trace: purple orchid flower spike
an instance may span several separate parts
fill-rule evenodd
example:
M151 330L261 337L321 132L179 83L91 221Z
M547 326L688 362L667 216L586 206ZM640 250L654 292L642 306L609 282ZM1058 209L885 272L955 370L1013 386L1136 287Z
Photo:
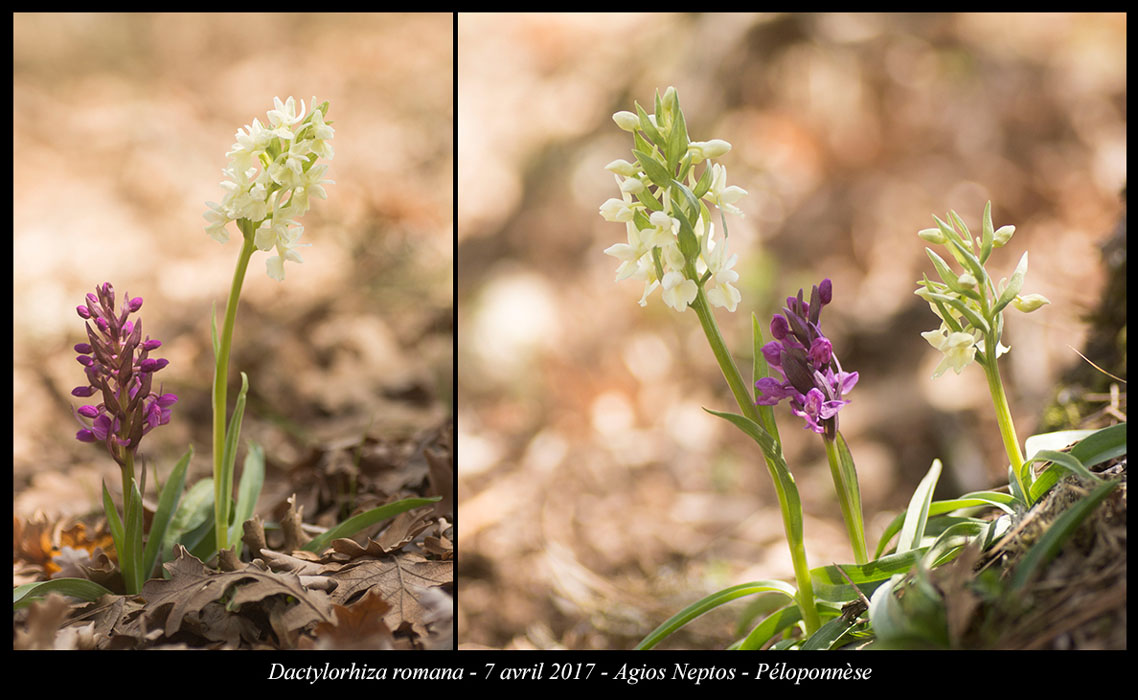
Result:
M837 415L840 408L851 402L844 398L857 382L858 372L844 372L833 349L832 343L821 331L819 323L821 308L832 301L832 281L827 278L819 285L813 286L809 302L804 300L804 292L800 289L796 297L788 297L783 313L774 315L770 327L773 339L761 349L767 364L782 378L768 377L756 381L757 396L756 403L760 405L774 405L789 398L792 412L805 420L806 428L833 439L837 432Z
M169 364L166 359L149 357L149 353L161 346L161 342L148 337L143 341L141 319L129 320L130 315L139 311L143 303L142 298L125 296L120 310L116 313L114 289L109 282L96 288L96 293L87 295L87 303L76 308L78 315L85 320L88 342L76 344L77 360L83 367L88 382L72 390L71 395L82 398L100 396L100 403L81 406L76 413L84 427L75 434L80 442L103 442L113 458L122 466L136 453L142 437L151 430L170 421L172 405L178 400L176 394L152 392L153 375Z

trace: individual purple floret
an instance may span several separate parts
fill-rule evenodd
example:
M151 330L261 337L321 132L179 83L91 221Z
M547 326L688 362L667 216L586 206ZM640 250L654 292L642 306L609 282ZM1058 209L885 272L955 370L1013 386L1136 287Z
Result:
M79 417L90 420L91 425L78 431L76 438L83 442L103 442L116 461L123 466L136 451L142 436L154 428L169 423L172 405L178 400L173 393L159 394L151 390L153 375L168 364L167 360L147 357L162 344L148 337L142 340L142 319L128 320L128 316L142 308L143 298L125 296L121 310L116 315L114 290L110 283L104 283L92 294L87 294L87 303L76 308L78 315L85 320L88 342L76 344L77 360L84 368L88 383L72 390L72 395L84 398L99 395L101 403L81 406L76 412Z
M858 374L844 372L834 352L831 341L822 334L819 324L821 308L832 300L832 282L828 278L813 287L809 303L804 301L802 289L796 297L788 297L784 313L773 317L769 328L774 339L763 346L762 352L767 364L783 378L767 377L756 381L756 403L760 405L774 405L789 397L792 412L805 420L806 428L833 439L837 432L837 412L850 401L844 398L858 381Z

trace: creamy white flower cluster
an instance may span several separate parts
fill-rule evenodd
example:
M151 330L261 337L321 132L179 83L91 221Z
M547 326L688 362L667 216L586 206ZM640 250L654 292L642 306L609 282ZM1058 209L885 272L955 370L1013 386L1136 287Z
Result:
M934 216L937 227L919 231L918 235L925 241L945 247L964 269L958 275L932 248L925 248L942 281L936 282L924 277L915 293L929 303L933 311L941 320L940 328L920 334L944 355L933 376L938 377L951 368L958 374L975 359L986 362L987 340L991 337L995 358L1011 349L1000 342L1003 329L1002 311L1010 304L1022 312L1031 312L1050 302L1040 294L1020 294L1028 266L1028 255L1025 251L1010 279L1004 278L994 285L984 267L992 251L1007 244L1015 232L1015 226L992 227L991 202L987 202L983 215L981 236L974 239L956 212L950 211L948 216L951 225Z
M727 235L717 241L708 203L728 213L742 215L734 203L748 193L740 187L726 185L726 167L709 161L725 154L732 148L728 142L719 139L703 142L690 141L675 89L671 87L655 98L655 114L649 114L637 103L637 112L621 111L612 116L619 127L633 134L635 162L616 160L605 166L614 176L622 197L609 199L600 206L600 215L608 221L626 224L628 242L612 245L603 252L620 260L616 280L635 279L645 282L640 304L645 307L648 297L658 286L667 305L681 313L695 300L702 286L710 303L734 311L742 295L733 285L739 274L732 269L738 256L728 254ZM694 166L708 160L698 177Z
M314 96L307 115L303 99L298 106L291 96L284 102L274 97L274 108L267 113L268 124L263 124L257 119L236 132L236 141L228 154L228 166L222 170L227 179L221 183L225 193L220 203L208 202L206 233L223 244L230 236L225 226L230 222L244 220L252 228L255 246L262 251L276 250L277 254L266 261L267 275L279 281L284 279L284 261L304 262L296 249L303 230L297 219L309 210L311 195L326 199L324 185L335 183L325 178L327 165L318 163L318 159L332 160L334 153L329 141L335 132L325 120L329 104L325 102L318 105Z

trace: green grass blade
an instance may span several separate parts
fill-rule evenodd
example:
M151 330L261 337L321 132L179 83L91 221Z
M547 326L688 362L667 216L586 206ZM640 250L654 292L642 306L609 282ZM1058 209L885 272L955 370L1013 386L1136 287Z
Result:
M177 463L161 492L158 506L153 517L144 552L142 570L144 579L154 574L155 567L161 551L165 533L175 513L184 488L185 476L193 451L192 446Z
M87 601L94 601L105 595L113 594L110 590L91 580L78 578L61 578L47 581L30 583L14 587L14 611L23 608L53 592Z
M758 650L771 639L788 628L798 623L803 618L799 606L795 604L783 608L772 613L761 622L735 647L740 650Z
M431 504L441 500L440 496L421 498L408 498L378 507L352 517L318 536L304 545L302 549L312 552L319 552L329 545L331 541L338 538L349 537L370 526L409 510Z
M839 616L827 622L813 635L804 642L800 649L805 650L830 650L835 642L849 631L858 621Z
M239 483L234 522L231 524L228 541L236 546L236 553L239 558L243 547L242 539L244 522L252 517L264 483L264 449L252 441L248 445L241 479Z
M742 597L758 593L775 592L783 593L794 601L796 592L793 587L783 581L765 580L736 585L719 591L688 606L663 623L647 636L635 648L640 650L650 649L669 636L693 620L715 608Z

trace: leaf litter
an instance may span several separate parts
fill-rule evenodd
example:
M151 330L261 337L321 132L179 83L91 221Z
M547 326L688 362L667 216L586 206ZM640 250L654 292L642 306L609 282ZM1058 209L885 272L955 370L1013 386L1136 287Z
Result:
M300 548L324 528L303 522L304 503L321 514L344 506L333 487L315 498L299 499L294 491L272 510L281 514L270 529L258 515L244 523L245 562L234 556L204 562L176 544L173 558L163 565L163 577L149 579L138 596L111 594L89 603L52 594L15 613L14 649L210 648L215 649L452 649L453 563L453 504L453 479L441 473L454 462L449 423L415 438L413 451L405 444L385 447L369 436L353 445L333 447L329 452L368 454L351 462L359 491L353 513L409 495L439 495L444 499L432 506L410 510L349 538L334 539L318 554ZM27 520L14 518L14 580L16 584L65 576L89 578L115 591L123 590L105 523L54 522L38 515ZM315 467L350 464L337 456L321 456L301 466L301 471ZM289 474L311 484L318 474L293 471Z

